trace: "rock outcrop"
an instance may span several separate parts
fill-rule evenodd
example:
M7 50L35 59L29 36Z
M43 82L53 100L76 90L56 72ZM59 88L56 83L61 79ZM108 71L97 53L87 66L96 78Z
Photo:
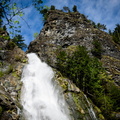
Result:
M107 64L107 67L105 63L103 63L108 72L113 75L113 77L116 82L116 83L120 84L120 68L119 64L114 65L117 67L111 69L112 63L114 64L114 60L117 61L115 60L119 61L120 59L120 47L112 41L112 37L110 35L103 31L97 29L93 27L93 26L89 21L84 15L77 12L73 13L65 13L59 10L50 10L48 14L48 18L46 22L45 23L44 27L40 33L40 34L35 40L31 42L28 48L28 52L33 52L37 53L42 60L46 62L50 65L54 67L56 67L56 62L57 50L64 49L70 51L72 51L75 47L79 45L81 46L85 46L91 55L92 54L91 52L94 46L93 43L94 40L98 40L100 43L102 48L101 53L102 57L102 61L106 61L106 59L111 58L115 59L110 63ZM117 70L116 74L113 74L111 70L112 69ZM109 59L109 62L112 60Z
M0 33L1 38L0 39L0 120L18 120L19 118L19 116L18 111L19 111L21 107L19 99L20 95L21 87L22 84L20 80L21 78L22 70L27 61L27 58L25 53L12 42L9 38L9 36L7 32L3 30L1 30Z

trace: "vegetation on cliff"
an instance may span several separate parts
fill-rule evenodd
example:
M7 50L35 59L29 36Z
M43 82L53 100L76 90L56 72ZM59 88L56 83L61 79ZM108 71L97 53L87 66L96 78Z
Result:
M107 75L101 63L98 59L94 57L90 57L87 52L85 47L78 46L76 51L71 55L72 54L69 54L63 50L62 50L58 53L57 60L57 67L64 76L69 78L70 79L86 94L91 98L94 102L102 111L103 115L107 118L112 120L112 112L119 112L120 108L120 105L118 101L120 101L120 89L111 81L111 77Z
M111 35L112 35L114 42L120 45L120 24L116 24L116 27L115 27L113 32L112 33L110 29L109 33Z

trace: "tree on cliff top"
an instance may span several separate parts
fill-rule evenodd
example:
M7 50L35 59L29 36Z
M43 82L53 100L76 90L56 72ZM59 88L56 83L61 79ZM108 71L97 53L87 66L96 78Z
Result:
M24 37L23 39L22 35L19 34L15 36L12 40L12 42L14 42L18 47L22 49L26 49L27 47L27 46L24 42Z
M75 4L73 7L73 12L77 12L77 6Z
M113 38L113 39L116 43L120 44L120 24L116 24L116 26L112 34Z

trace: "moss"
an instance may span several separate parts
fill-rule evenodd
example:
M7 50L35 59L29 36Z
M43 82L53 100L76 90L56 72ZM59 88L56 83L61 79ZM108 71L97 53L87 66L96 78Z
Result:
M63 77L61 73L57 71L56 76L56 78L60 85L63 89L64 91L68 90L68 82L67 82L65 77Z
M27 63L28 60L27 59L23 59L22 61L23 63Z
M97 113L101 113L101 111L96 105L94 108L97 112Z
M15 61L25 63L28 61L27 58L22 59L24 58L20 55L15 55L15 58L14 56Z
M15 57L16 62L17 61L21 61L21 56L17 55Z
M18 76L16 72L12 72L12 76L17 77L18 77Z
M80 105L79 101L80 101L79 95L77 93L77 96L74 92L72 95L73 97L73 101L74 99L75 104L77 107L76 108L81 114L85 114L85 112Z
M104 116L101 114L99 114L99 119L101 120L105 120Z
M4 76L4 72L0 71L0 77L3 77Z
M68 83L65 81L62 80L65 78L59 77L58 80L61 84L61 87L65 90L69 89L68 88Z
M67 47L66 52L69 54L71 54L77 50L77 46L73 45L71 45Z
M7 46L6 46L8 50L13 50L15 48L16 44L14 42L10 41L11 42L8 42Z

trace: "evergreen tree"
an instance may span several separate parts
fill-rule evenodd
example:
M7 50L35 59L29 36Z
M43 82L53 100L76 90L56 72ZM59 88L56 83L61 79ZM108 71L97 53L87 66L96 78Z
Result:
M50 10L55 10L55 6L53 5L52 4Z
M96 28L100 29L101 30L106 30L106 28L107 30L106 25L98 23L96 26Z
M70 11L69 7L65 6L63 8L64 11L69 12L70 12Z
M120 44L120 24L116 24L116 28L114 30L112 34L113 38L113 40L118 44Z
M75 4L73 7L73 12L77 12L77 6Z
M22 50L27 48L27 46L24 42L24 37L23 39L22 35L16 35L12 40L18 47L22 49Z

